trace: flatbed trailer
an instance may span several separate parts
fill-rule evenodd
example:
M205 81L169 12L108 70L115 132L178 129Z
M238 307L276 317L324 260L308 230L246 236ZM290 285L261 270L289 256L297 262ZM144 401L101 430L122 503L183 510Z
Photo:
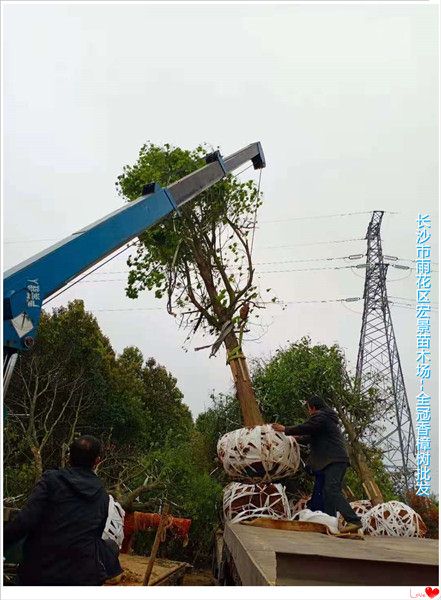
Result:
M150 586L165 586L182 585L183 581L184 575L190 571L192 567L188 563L173 561L162 558L156 558L153 568L149 583ZM122 577L115 580L108 581L105 585L127 586L142 586L149 556L119 554L119 560L124 572Z
M216 541L218 561L217 570L219 582L224 585L283 586L398 586L415 586L438 585L438 540L414 538L402 538L366 536L362 539L344 539L322 533L303 531L289 531L257 527L251 525L226 523L223 533L219 532Z

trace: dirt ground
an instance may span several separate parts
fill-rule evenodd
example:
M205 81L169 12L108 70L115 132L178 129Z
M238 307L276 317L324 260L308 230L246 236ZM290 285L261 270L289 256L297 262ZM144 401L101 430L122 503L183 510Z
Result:
M216 584L210 570L193 570L184 576L183 585L186 586L212 586Z
M124 570L123 574L113 580L109 580L105 585L129 586L141 586L146 568L148 557L133 555L122 554L119 556L121 565ZM159 557L154 564L150 581L150 585L154 585L166 575L172 573L185 564L168 560ZM202 570L192 569L189 573L185 574L182 583L185 586L206 586L215 585L215 581L211 574L210 570Z

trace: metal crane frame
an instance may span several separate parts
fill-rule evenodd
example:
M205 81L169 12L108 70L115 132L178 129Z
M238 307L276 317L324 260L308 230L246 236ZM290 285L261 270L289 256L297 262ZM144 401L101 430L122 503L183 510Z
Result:
M255 169L263 169L266 165L261 142L255 142L224 158L218 150L205 157L206 165L164 188L155 183L144 185L143 196L129 203L5 272L3 283L3 306L4 392L9 382L17 356L17 352L32 347L37 331L41 313L42 302L110 254L162 220L246 162L251 160Z

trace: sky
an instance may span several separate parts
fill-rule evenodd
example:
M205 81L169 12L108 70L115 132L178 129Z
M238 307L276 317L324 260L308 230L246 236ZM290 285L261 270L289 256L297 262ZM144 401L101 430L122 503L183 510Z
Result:
M278 349L308 334L314 343L341 344L351 369L355 369L363 302L298 302L363 296L364 270L352 268L361 261L341 258L367 251L364 239L372 210L386 210L382 230L384 253L404 259L399 264L414 266L416 214L430 211L436 224L438 217L438 153L437 7L424 5L60 5L32 5L7 4L3 8L3 166L4 268L10 267L122 205L114 184L124 165L135 163L140 148L147 140L191 148L206 140L227 155L257 140L262 143L268 165L261 174L264 203L259 214L253 255L262 289L270 287L288 307L270 307L260 317L266 327L254 326L243 349L252 358L268 358ZM145 357L153 356L174 374L194 417L210 406L210 394L231 390L231 380L223 353L209 360L209 351L193 352L198 340L183 349L185 334L166 312L164 303L145 293L136 301L125 298L125 254L46 305L47 309L81 297L118 353L131 344L140 347ZM412 412L417 391L415 311L410 307L392 306L392 316ZM408 299L415 298L415 271L389 268L388 295ZM436 371L430 384L434 397L438 388ZM250 169L240 177L258 177ZM434 337L437 333L437 314L434 310ZM438 416L436 403L433 408L434 424Z

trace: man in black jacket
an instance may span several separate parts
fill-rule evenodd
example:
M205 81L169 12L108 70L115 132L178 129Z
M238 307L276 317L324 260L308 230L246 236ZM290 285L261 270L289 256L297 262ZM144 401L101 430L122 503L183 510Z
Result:
M334 410L328 407L320 398L313 396L307 402L308 410L310 417L307 421L300 425L288 427L278 424L273 424L273 428L277 431L284 432L286 435L309 439L310 453L309 463L312 470L316 472L322 472L324 477L323 492L325 512L334 517L338 510L348 524L342 531L347 532L357 531L362 525L361 521L354 511L342 493L342 486L346 470L349 465L349 459L344 439L338 423L338 417Z
M101 445L99 440L91 436L82 436L74 441L70 448L70 468L46 471L35 487L27 503L12 521L4 526L4 549L25 537L23 552L23 560L18 570L19 585L56 585L63 586L100 585L110 576L117 574L106 571L110 549L102 537L108 514L109 497L94 470L100 460ZM118 563L118 571L122 572Z

